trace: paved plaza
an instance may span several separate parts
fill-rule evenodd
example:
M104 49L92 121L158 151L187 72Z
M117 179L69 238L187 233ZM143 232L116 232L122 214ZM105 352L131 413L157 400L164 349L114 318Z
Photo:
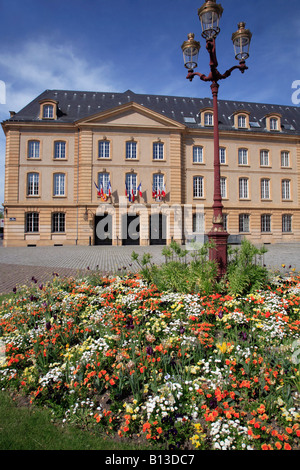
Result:
M66 276L75 276L81 273L85 274L92 270L98 270L102 273L119 273L128 271L135 272L139 269L137 264L132 261L131 256L133 251L141 255L145 253L151 253L153 263L160 264L166 259L161 255L163 246L115 246L73 246L4 248L0 245L0 293L11 292L14 287L32 283L31 278L35 277L40 284L52 279L55 272L61 277ZM288 270L289 266L300 272L300 243L266 245L268 251L264 256L263 263L270 268L283 270L282 263Z

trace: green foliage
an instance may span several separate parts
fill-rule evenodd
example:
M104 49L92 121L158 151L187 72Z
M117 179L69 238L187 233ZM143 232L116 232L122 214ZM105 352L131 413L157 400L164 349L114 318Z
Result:
M257 248L247 240L243 239L240 249L229 251L229 260L227 270L228 289L230 293L242 295L263 288L269 279L269 276L267 268L263 266L262 262L263 254L267 252L266 247Z
M184 249L173 240L169 246L163 248L162 253L165 257L165 264L158 266L151 263L151 254L144 254L140 261L138 254L134 252L132 254L132 260L136 261L141 269L141 273L148 282L156 285L159 290L186 293L191 293L198 292L202 294L208 294L217 288L216 278L217 274L217 267L215 263L208 260L209 249L211 245L207 243L203 245L194 245L191 250ZM189 254L191 261L186 261Z

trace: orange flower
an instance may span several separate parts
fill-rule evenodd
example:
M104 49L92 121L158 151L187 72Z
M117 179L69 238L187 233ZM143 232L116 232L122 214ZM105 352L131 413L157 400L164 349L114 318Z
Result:
M275 446L279 451L282 447L282 446L280 442L278 440L275 444Z
M147 429L150 429L151 426L149 422L146 422L143 426L143 432L146 432Z
M285 443L284 446L284 450L292 450L291 446L287 443Z
M157 428L158 435L159 434L163 433L162 432L162 428L161 427Z
M293 432L293 429L289 427L287 427L285 428L287 433L290 434Z

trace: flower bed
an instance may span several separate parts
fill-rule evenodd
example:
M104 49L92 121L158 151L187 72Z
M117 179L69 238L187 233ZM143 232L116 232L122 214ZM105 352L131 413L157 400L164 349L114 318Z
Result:
M50 406L58 418L123 438L141 439L166 449L269 449L280 450L299 449L300 425L300 277L295 275L271 285L263 290L244 297L218 294L207 295L161 292L138 276L98 278L97 282L86 279L54 279L53 283L44 286L25 288L11 299L2 303L0 318L0 341L5 347L5 358L0 365L0 387L31 397L32 403Z

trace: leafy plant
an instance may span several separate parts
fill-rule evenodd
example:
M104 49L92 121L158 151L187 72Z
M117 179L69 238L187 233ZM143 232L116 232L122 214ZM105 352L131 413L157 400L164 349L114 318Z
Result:
M267 268L262 265L261 258L267 251L266 247L256 248L249 240L244 239L239 250L229 251L229 257L232 256L228 264L227 272L228 288L229 292L233 294L246 294L262 288L268 281L269 276Z

